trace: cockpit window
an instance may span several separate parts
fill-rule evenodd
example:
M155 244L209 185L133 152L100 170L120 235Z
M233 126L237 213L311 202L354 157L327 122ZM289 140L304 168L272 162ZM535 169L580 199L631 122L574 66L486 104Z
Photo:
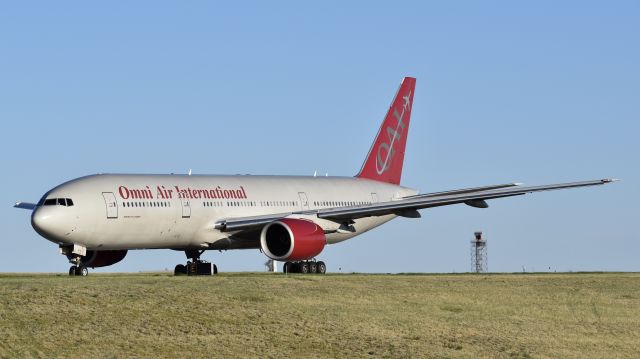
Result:
M65 206L73 206L74 204L72 200L68 198L51 198L44 200L43 205L46 206L58 205Z

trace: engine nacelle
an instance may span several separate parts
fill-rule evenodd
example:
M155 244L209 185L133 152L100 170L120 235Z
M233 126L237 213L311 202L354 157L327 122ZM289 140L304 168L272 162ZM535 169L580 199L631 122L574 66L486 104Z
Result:
M261 233L260 240L262 251L271 259L283 261L294 261L311 259L321 252L326 244L326 237L322 228L310 220L285 218L268 224L263 229Z
M101 251L87 250L86 255L81 258L80 264L84 266L93 268L98 267L102 267L112 265L119 262L124 259L127 253L127 250L107 250Z

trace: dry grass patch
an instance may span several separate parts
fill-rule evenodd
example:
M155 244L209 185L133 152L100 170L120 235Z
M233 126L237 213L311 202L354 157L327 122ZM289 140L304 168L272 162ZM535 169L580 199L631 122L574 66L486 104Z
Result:
M73 356L107 358L144 357L391 357L492 357L505 358L570 357L637 357L640 352L640 274L444 275L279 275L259 273L238 273L207 277L174 277L166 274L92 275L83 279L59 275L0 275L0 357L69 357Z

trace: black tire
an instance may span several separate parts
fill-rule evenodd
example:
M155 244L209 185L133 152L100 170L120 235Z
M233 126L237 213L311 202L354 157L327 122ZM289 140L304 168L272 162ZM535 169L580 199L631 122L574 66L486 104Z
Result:
M76 274L76 266L71 266L69 269L69 276L75 276Z
M309 264L305 262L304 262L300 264L300 273L307 274L309 273Z
M88 271L87 267L83 266L78 266L77 268L76 266L75 275L78 276L86 276L88 275Z
M310 262L309 265L309 272L312 274L316 274L318 271L317 263L315 262Z
M213 273L214 275L218 273L218 270L216 265L214 263L213 268Z
M185 275L187 271L185 266L181 264L177 264L179 265L176 265L174 271L174 275L178 276L179 275Z
M294 265L293 273L302 273L303 262L295 262Z
M318 261L316 265L317 265L317 273L321 274L325 274L326 272L326 266L324 262L322 261Z

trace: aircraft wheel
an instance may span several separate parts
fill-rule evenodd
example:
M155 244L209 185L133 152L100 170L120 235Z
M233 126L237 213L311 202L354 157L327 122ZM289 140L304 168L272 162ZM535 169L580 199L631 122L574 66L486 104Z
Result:
M69 269L69 276L75 276L76 274L76 266L71 266Z
M317 267L317 273L321 274L325 274L326 272L326 266L324 262L322 261L320 261L316 263Z
M309 265L309 272L313 274L316 274L318 271L317 263L315 262L310 262Z
M176 265L174 271L174 275L182 275L186 274L187 271L185 265L181 264L177 264L179 265Z
M88 269L84 266L78 266L75 271L75 275L80 276L87 276L88 274Z
M304 274L310 273L309 272L309 264L305 262L302 262L300 265L300 272Z

